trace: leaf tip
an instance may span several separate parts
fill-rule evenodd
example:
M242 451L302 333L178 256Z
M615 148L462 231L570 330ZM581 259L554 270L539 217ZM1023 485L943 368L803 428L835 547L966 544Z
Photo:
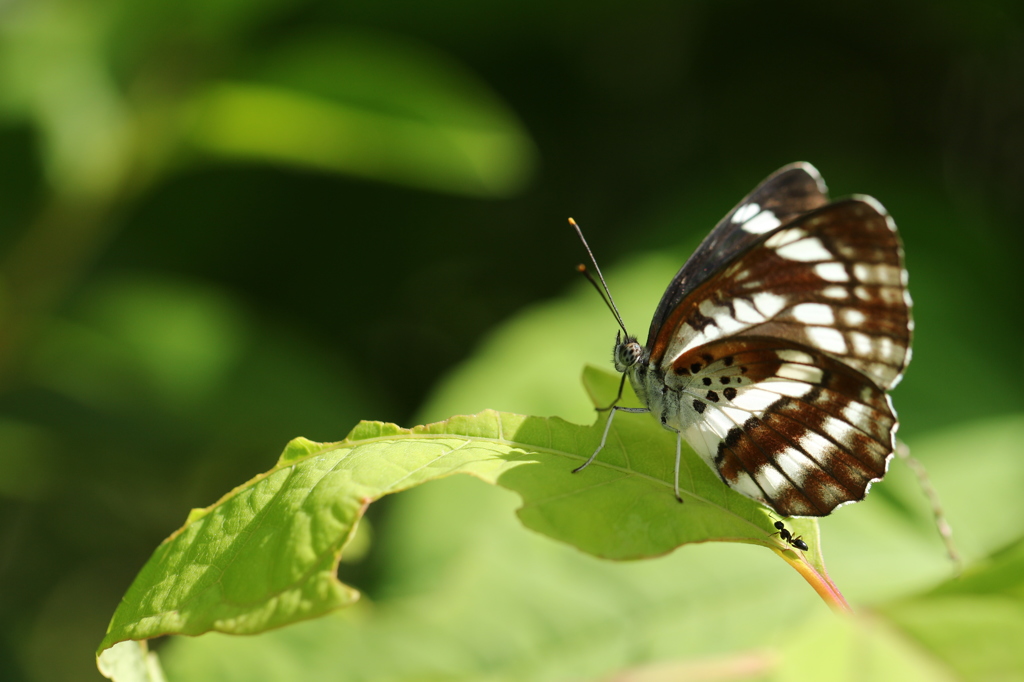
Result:
M202 518L207 515L211 508L192 508L189 512L188 516L184 525L188 525Z
M286 465L316 452L323 448L323 444L302 437L298 437L293 439L287 444L278 461L278 465Z

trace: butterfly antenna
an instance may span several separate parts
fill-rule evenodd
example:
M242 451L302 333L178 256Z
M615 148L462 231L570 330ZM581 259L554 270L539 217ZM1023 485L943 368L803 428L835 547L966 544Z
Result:
M577 270L588 279L598 292L601 297L613 314L624 333L628 337L628 332L616 306L594 256L580 228L573 218L569 217L569 222L577 233L587 252L600 280L600 286L594 279L587 269L585 265L581 264L577 266Z

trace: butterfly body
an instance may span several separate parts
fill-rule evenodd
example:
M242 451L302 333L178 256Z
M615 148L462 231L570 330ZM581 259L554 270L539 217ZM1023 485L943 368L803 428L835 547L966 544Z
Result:
M677 433L676 489L678 498L679 441L684 438L729 487L788 516L825 516L839 505L863 499L871 483L883 477L893 450L897 420L886 391L897 384L910 358L911 315L902 248L894 223L878 202L866 196L829 203L822 177L807 163L785 166L763 182L717 225L671 282L654 314L646 346L631 337L617 337L614 353L616 368L626 375L639 399L665 428Z

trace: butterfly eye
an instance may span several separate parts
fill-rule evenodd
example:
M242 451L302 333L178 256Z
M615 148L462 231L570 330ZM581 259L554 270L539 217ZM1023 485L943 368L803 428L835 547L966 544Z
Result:
M638 363L642 354L642 348L635 338L627 337L624 342L617 337L614 353L614 364L618 372L624 372L629 368Z

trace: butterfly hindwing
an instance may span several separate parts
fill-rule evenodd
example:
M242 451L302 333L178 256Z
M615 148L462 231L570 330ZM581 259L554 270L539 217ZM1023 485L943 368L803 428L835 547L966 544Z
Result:
M887 395L859 372L813 348L769 337L746 337L713 342L678 357L665 383L682 394L681 408L692 413L682 418L683 434L697 452L730 487L788 516L822 516L844 503L863 499L871 483L883 477L892 453L896 419Z

